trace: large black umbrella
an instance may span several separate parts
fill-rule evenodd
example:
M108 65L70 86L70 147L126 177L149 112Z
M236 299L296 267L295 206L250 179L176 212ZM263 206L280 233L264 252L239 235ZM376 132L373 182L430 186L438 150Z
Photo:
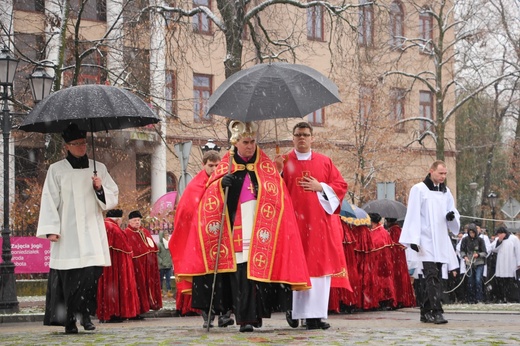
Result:
M403 220L406 215L407 207L402 203L394 200L384 199L380 199L367 202L366 204L361 207L368 213L376 213L380 214L383 218L391 218L399 220Z
M267 64L259 64L247 69L237 72L224 81L211 96L208 101L208 114L214 114L245 122L252 121L282 118L302 117L323 107L340 101L338 88L332 81L316 70L304 65L284 63L271 63Z
M37 104L29 113L19 128L27 132L56 133L62 132L69 124L76 123L80 129L92 132L143 126L156 123L160 120L150 107L141 99L128 90L116 87L103 85L84 85L70 87L56 92L50 95ZM95 142L92 137L92 145Z

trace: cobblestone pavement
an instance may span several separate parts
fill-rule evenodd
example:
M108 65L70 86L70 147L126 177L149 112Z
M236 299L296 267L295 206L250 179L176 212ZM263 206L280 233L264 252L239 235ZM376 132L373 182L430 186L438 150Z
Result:
M0 323L0 345L230 345L335 345L499 345L520 345L520 311L471 312L451 311L444 313L450 323L443 325L426 324L419 322L419 309L402 309L394 311L364 312L345 315L330 315L328 321L332 327L327 330L314 330L308 331L300 327L292 330L285 321L285 315L280 313L273 314L272 319L264 319L262 327L251 333L240 333L236 325L225 328L213 328L208 332L202 328L202 318L198 316L188 317L148 317L142 321L127 321L117 324L100 324L94 319L97 329L91 333L81 330L79 334L67 335L63 333L64 327L43 326L41 321Z

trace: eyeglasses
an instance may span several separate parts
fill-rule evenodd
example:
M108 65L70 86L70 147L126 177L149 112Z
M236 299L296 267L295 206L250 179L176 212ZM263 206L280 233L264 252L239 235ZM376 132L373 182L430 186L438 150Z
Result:
M87 144L86 140L85 142L69 143L67 143L67 145L75 147L78 146L83 146L87 145Z
M297 133L292 135L295 137L306 137L306 138L311 136L311 134L305 133Z

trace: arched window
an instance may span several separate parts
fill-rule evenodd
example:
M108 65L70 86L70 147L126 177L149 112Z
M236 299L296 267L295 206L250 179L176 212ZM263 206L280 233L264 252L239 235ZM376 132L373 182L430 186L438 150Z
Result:
M177 179L173 172L167 172L167 192L176 191L177 189Z
M393 1L390 7L390 43L391 47L395 48L399 48L403 45L404 41L404 11L402 5L400 1Z

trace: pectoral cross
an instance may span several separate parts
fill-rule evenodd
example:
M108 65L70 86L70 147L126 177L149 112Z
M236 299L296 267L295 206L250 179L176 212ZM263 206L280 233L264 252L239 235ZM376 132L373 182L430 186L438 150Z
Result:
M251 181L250 184L247 188L254 196L255 193L255 189L253 184L252 183Z

